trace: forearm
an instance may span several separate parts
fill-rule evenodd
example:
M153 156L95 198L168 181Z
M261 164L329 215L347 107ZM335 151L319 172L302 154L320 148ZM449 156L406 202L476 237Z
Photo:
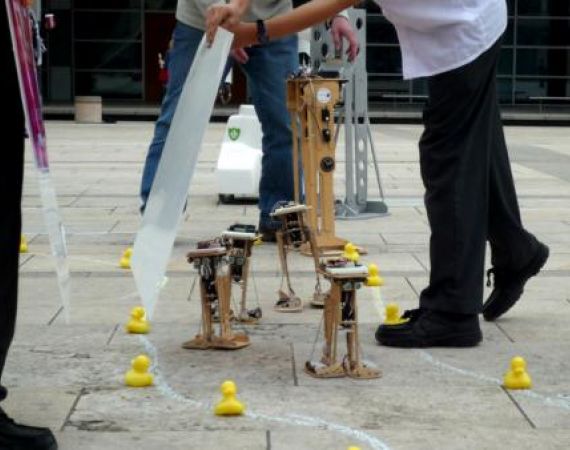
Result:
M264 21L269 39L276 39L290 35L315 25L335 16L336 14L357 3L360 0L313 0L285 14ZM217 27L221 25L227 28L235 34L233 46L237 48L257 44L257 29L255 23L237 23L242 15L236 13L237 3L246 10L249 4L249 0L233 0L229 5L210 7L206 22L208 43L213 41Z
M285 14L270 19L266 21L267 32L270 39L277 39L300 31L322 22L325 20L333 17L343 10L356 4L360 0L313 0Z

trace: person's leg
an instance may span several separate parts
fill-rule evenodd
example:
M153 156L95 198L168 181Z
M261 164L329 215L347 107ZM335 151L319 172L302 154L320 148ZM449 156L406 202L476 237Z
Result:
M489 285L493 274L494 288L483 306L482 312L485 320L494 320L504 314L520 299L527 281L539 272L546 262L549 255L549 250L547 246L540 242L522 226L516 193L512 175L497 100L495 103L493 137L494 150L491 155L489 178L489 187L490 191L489 200L488 239L491 246L491 259L493 267L488 271Z
M173 34L173 47L170 51L168 67L169 71L169 78L159 117L155 125L154 135L148 151L142 176L140 194L142 203L140 211L144 211L153 182L170 126L184 83L203 35L203 31L177 22Z
M482 286L489 211L489 178L491 154L494 150L495 75L500 46L498 41L494 46L471 63L460 68L428 78L429 100L424 111L425 130L420 141L420 167L425 189L425 204L431 230L430 249L431 271L429 285L420 295L420 309L411 314L409 323L397 326L380 326L376 335L378 341L385 345L414 347L419 346L475 346L481 339L478 317L482 303Z
M487 234L490 160L494 146L495 68L500 46L499 42L474 62L458 69L428 79L429 101L424 113L425 130L420 141L420 162L422 176L426 190L425 203L431 230L430 251L431 270L429 286L421 293L420 304L422 308L452 313L475 314L480 312L482 301L485 249Z
M493 124L492 138L493 142L493 150L491 154L489 176L489 199L488 238L491 248L491 255L492 263L495 268L507 268L511 270L516 270L524 266L532 257L538 245L536 238L524 229L521 221L517 197L500 116L500 112L497 99L495 99L495 107L492 114Z
M243 67L248 78L248 84L255 108L261 123L263 136L262 143L262 170L259 191L260 227L264 227L271 223L269 214L277 202L293 199L292 144L292 137L290 123L291 119L286 106L286 81L290 74L294 72L298 66L297 43L297 37L293 36L275 41L263 46L248 48L249 60Z

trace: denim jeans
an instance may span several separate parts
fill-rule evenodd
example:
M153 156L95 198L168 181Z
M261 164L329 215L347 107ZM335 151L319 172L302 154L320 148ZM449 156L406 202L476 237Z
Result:
M267 222L275 202L293 199L292 139L289 114L286 107L286 79L298 67L297 38L293 36L271 42L265 45L248 48L249 61L241 66L247 77L249 91L262 128L262 171L259 189L259 206L261 213L261 222ZM177 21L173 34L173 47L170 54L169 67L170 76L159 118L156 122L154 136L148 151L141 184L142 211L145 206L162 152L168 131L183 85L204 32Z

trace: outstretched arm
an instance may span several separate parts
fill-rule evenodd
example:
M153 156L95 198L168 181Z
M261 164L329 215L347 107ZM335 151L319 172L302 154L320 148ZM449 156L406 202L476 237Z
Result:
M267 33L270 39L275 39L289 35L310 27L321 22L326 19L334 16L339 12L357 3L359 0L313 0L287 13L270 19L265 22ZM228 5L215 5L209 8L206 21L207 30L207 38L209 42L213 41L218 26L226 27L235 34L234 47L242 47L256 43L256 25L251 23L242 23L236 24L241 18L232 12L232 2Z

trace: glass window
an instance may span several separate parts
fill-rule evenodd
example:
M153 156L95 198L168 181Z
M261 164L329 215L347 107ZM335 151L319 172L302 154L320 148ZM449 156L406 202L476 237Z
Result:
M570 16L570 2L567 0L518 0L518 14L530 16L534 15L539 16Z
M567 76L570 72L570 50L560 49L539 48L537 49L517 49L517 75Z
M104 39L108 40L117 39L141 40L142 36L141 27L141 18L139 13L123 12L75 12L75 34L76 39Z
M399 103L408 101L408 97L410 93L410 82L404 80L400 77L394 76L368 76L369 97L369 101L374 102L378 102Z
M43 93L48 95L51 101L70 101L72 97L72 70L71 66L51 66L47 72L46 70L46 89Z
M176 9L177 0L145 0L145 8L151 10L171 10L171 11Z
M368 43L383 43L398 44L398 40L394 26L385 18L383 16L370 14L367 18L367 30L366 37Z
M45 5L46 9L50 11L71 9L71 0L48 0Z
M136 99L142 99L143 86L142 85L142 77L140 73L131 73L127 72L117 73L93 72L77 72L75 77L76 95L99 95L105 98Z
M369 46L367 48L367 69L370 74L402 74L402 67L400 49L396 46Z
M137 9L137 10L141 8L141 0L75 0L74 5L76 9Z
M507 0L508 15L513 15L514 13L514 4L516 0Z
M497 70L499 75L513 75L513 53L514 53L513 49L506 48L502 48L500 54L498 64L498 68Z
M75 51L75 65L77 69L98 69L140 70L142 66L142 53L141 44L137 43L128 43L114 42L110 43L92 42L76 42Z
M57 12L57 26L52 30L45 34L45 43L47 50L45 54L46 61L49 66L70 66L72 58L72 41L71 36L72 32L71 19L71 12L69 11L62 10Z
M549 46L566 46L570 47L570 20L564 19L532 19L518 18L518 45Z
M508 19L507 28L503 36L503 40L502 45L513 45L514 39L514 20L512 19Z
M534 97L570 97L570 78L564 79L532 78L534 79L516 79L516 95L517 101L531 100Z
M416 96L427 96L428 94L428 87L427 78L422 78L420 79L412 80L412 94Z
M500 103L507 103L512 104L512 97L513 79L509 77L499 77L497 80L497 92Z

